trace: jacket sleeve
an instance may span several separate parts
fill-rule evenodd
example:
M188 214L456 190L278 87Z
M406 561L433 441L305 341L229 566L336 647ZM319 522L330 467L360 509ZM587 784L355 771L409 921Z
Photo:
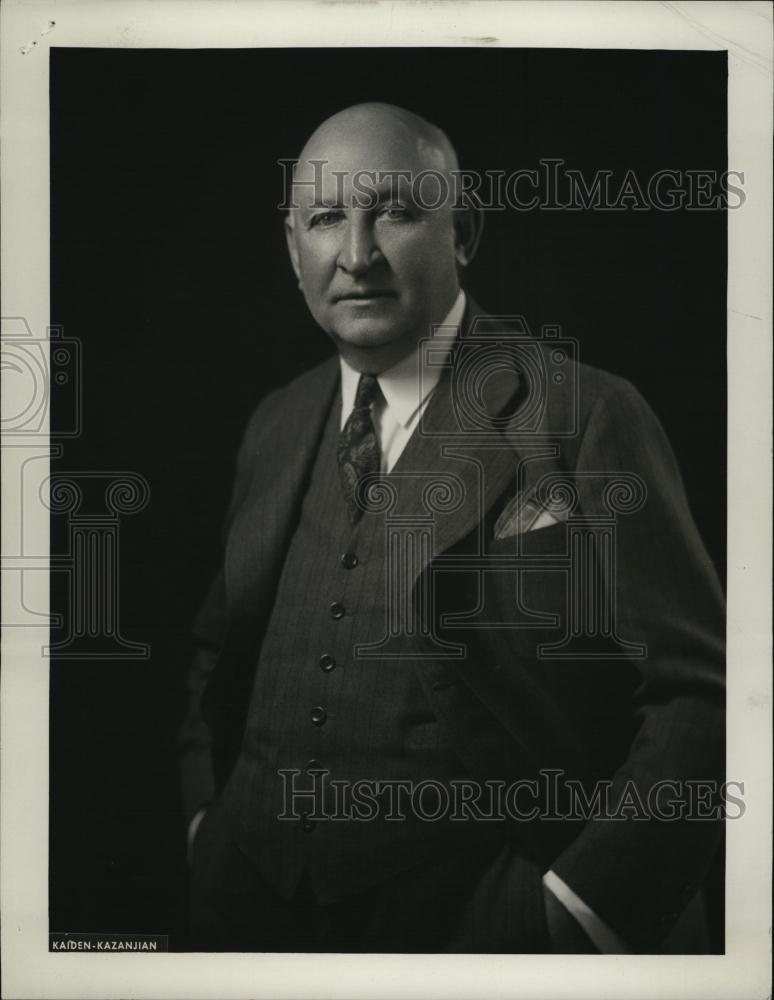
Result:
M199 810L212 799L215 787L211 756L211 734L201 712L202 697L224 643L228 625L228 604L225 580L225 568L222 562L195 619L192 632L193 650L187 678L186 690L187 700L184 719L178 734L178 749L184 814L188 824ZM248 491L255 468L261 433L272 393L261 402L250 418L237 455L235 477L221 533L221 548L224 552L231 525Z
M725 690L724 610L721 585L691 516L676 461L663 430L652 411L629 383L616 379L596 397L575 460L575 483L584 517L606 514L605 477L588 473L634 473L645 486L646 498L638 510L618 516L615 568L604 583L615 596L617 629L621 638L645 646L645 656L632 660L640 676L632 707L638 726L626 759L614 775L610 801L631 803L618 818L592 818L550 867L585 903L638 951L652 950L670 929L705 877L723 828L718 793L724 780ZM638 802L653 806L654 788L662 787L687 802L695 817L677 814L674 819L643 818Z

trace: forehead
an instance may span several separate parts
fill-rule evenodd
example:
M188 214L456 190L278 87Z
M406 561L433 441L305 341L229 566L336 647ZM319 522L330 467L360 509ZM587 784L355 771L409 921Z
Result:
M352 189L352 180L359 174L386 174L392 172L407 172L413 177L425 170L448 170L443 152L427 137L406 127L397 127L391 123L380 128L375 124L365 124L359 128L329 129L316 134L303 150L294 172L294 179L297 185L296 198L299 203L307 203L318 193L309 185L313 182L326 198L342 193L348 198Z

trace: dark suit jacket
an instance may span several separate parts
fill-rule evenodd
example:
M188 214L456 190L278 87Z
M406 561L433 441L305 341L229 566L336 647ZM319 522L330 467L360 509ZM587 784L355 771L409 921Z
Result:
M440 561L457 570L434 577L436 634L454 643L466 638L466 657L418 659L415 667L432 709L455 737L460 756L480 778L516 779L553 768L575 777L589 790L597 779L612 779L615 794L639 792L643 802L658 781L724 780L724 629L722 590L691 516L675 459L660 424L635 389L623 379L572 361L563 364L564 379L555 381L556 344L518 338L529 354L519 376L502 365L502 339L481 339L480 310L469 300L454 369L443 376L422 419L423 453L427 469L449 473L462 488L462 503L436 516L434 556L416 572L424 580ZM197 620L198 653L191 674L191 709L183 740L190 808L212 793L206 774L210 752L216 789L225 783L239 749L258 650L324 421L339 384L338 359L332 358L264 398L250 419L238 457L234 489L226 521L226 559ZM599 916L640 951L655 949L700 885L718 844L721 822L635 818L632 809L627 818L521 822L517 835L544 870L551 867ZM617 517L615 571L606 570L595 554L594 586L614 596L617 637L605 652L577 637L569 658L553 657L541 647L558 641L568 614L568 575L558 567L567 551L568 524L560 523L521 536L526 554L544 559L520 575L512 562L515 538L493 538L493 521L516 491L558 477L574 489L576 519L610 518L610 479L622 475L645 489L645 501ZM460 387L453 378L475 355L490 374L472 421L459 409ZM537 395L524 386L544 378ZM525 613L530 627L512 626ZM453 612L469 614L466 621L449 619Z

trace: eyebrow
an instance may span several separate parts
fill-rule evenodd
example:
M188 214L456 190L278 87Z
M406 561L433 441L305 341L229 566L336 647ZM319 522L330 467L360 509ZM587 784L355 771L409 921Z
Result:
M346 205L336 199L323 199L321 200L316 200L310 205L301 206L309 211L319 209L345 209Z
M366 207L376 208L388 202L392 202L407 207L415 205L409 191L407 197L402 197L400 192L393 192L390 184L380 184L368 188L368 191L359 195L355 194L354 198L359 199L361 203L358 207L368 208ZM298 207L307 213L318 210L345 210L352 206L335 198L328 199L322 198L307 204L302 204ZM375 199L374 205L369 206L369 192L372 192Z

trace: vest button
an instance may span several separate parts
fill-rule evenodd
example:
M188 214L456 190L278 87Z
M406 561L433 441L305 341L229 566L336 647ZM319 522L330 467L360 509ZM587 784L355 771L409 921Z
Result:
M311 720L313 724L319 727L323 725L328 717L323 707L317 706L311 710Z
M329 610L332 618L337 620L342 618L345 613L345 609L343 605L339 602L333 602L330 606Z
M303 832L310 832L314 830L315 826L315 821L311 820L308 813L302 813L300 820L300 825Z
M355 568L358 564L358 558L354 552L346 552L341 557L341 562L344 567L349 570Z
M322 766L317 759L312 758L307 762L306 767L306 771L316 771L323 770Z
M331 654L325 654L320 657L319 666L325 672L331 672L336 666L336 660Z

